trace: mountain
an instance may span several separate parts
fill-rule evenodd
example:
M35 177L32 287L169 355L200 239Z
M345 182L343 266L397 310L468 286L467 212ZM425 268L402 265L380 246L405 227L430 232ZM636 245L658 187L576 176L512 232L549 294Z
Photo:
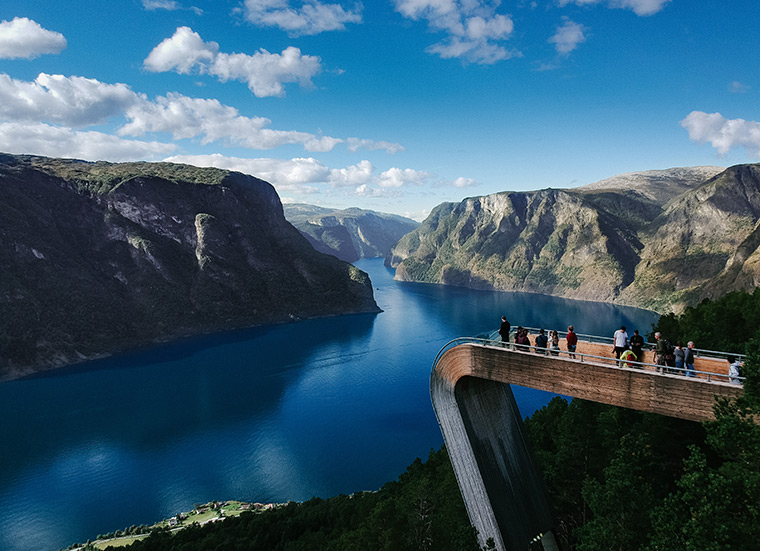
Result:
M0 283L0 378L8 378L41 369L68 364L144 344L211 331L319 316L378 311L368 276L351 265L315 251L283 215L279 197L269 183L239 173L164 163L95 163L28 156L0 155L0 262L3 268Z
M419 223L411 219L395 215L356 208L342 209L331 209L305 204L284 204L285 216L312 244L316 250L330 254L348 262L352 262L361 258L385 257L401 237L418 227Z
M760 284L760 164L729 167L695 167L625 174L583 187L566 190L549 189L530 192L505 192L439 205L418 229L401 239L386 258L386 264L396 268L396 279L457 285L486 289L526 291L583 299L614 302L676 313L707 298L714 298L732 290L753 288Z

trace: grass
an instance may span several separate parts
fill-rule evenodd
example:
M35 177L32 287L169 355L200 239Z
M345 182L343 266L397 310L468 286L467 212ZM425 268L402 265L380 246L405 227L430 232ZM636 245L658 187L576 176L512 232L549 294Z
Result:
M140 535L136 535L120 537L112 539L106 540L100 540L94 543L94 547L97 549L105 549L110 546L111 547L126 547L130 545L135 541L144 539L148 537L148 534L144 534Z
M203 513L198 513L194 510L183 514L186 518L178 521L177 525L170 527L168 519L165 519L151 526L147 527L148 531L161 528L168 528L172 531L179 530L197 523L202 524L210 521L214 519L220 518L219 509L211 509L211 502L199 508L206 509ZM150 533L143 533L141 534L120 535L113 537L106 537L92 541L92 547L102 550L111 547L129 547L133 542L147 538ZM250 507L244 508L245 502L232 500L225 502L224 506L220 508L224 518L238 516L247 511L254 511L251 504L246 504ZM81 549L85 546L78 544L70 547ZM121 531L117 531L116 534L121 534Z

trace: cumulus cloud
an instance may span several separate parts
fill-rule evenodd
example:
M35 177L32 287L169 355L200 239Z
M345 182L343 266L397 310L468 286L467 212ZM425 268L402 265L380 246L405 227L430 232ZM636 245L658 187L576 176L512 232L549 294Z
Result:
M245 0L245 15L248 21L260 27L276 27L285 31L291 36L314 35L327 31L344 30L347 23L362 23L362 4L357 4L351 9L347 10L339 4L324 4L316 0L302 2L299 8L291 7L291 0Z
M559 6L565 6L569 4L584 5L588 5L602 3L607 4L610 8L625 9L629 9L640 16L647 16L652 15L662 10L665 4L669 3L671 0L559 0Z
M557 52L561 55L567 55L572 51L577 48L578 44L585 42L586 38L584 34L585 28L582 24L576 23L565 17L562 26L558 27L556 33L548 41L554 44Z
M269 52L263 48L252 55L237 53L230 54L219 52L219 45L215 42L205 42L198 34L188 27L178 27L172 37L164 40L152 50L144 62L144 67L151 72L161 72L174 71L181 74L208 74L217 78L223 82L234 80L247 83L249 88L257 97L280 96L284 95L284 83L297 82L304 87L313 85L311 79L321 71L321 63L318 57L301 54L300 48L288 47L279 54Z
M427 52L437 54L443 58L460 58L473 63L488 64L520 55L519 52L508 50L498 42L508 39L515 27L510 16L495 13L500 1L476 0L394 0L396 11L405 17L415 21L426 20L430 29L448 35L443 40L427 48Z
M153 133L167 133L175 140L198 139L203 146L215 142L225 145L260 150L272 149L286 145L302 145L308 152L330 152L336 145L349 141L348 149L354 152L361 147L371 150L384 150L389 153L404 150L400 144L354 138L344 139L294 130L281 130L270 128L271 120L264 117L249 117L241 115L237 109L223 104L215 99L192 98L174 92L151 100L146 95L134 92L125 84L108 84L82 77L69 77L42 73L33 81L20 81L0 72L0 119L12 122L43 122L79 128L108 122L118 118L124 123L116 130L120 137L138 137Z
M394 167L383 172L379 176L376 183L382 188L399 188L409 184L416 185L421 185L433 176L430 173L407 168L408 169L402 169Z
M329 175L328 182L336 187L356 187L369 184L372 181L374 169L373 165L368 160L362 160L360 163L343 169L331 169Z
M707 113L699 111L693 111L684 119L679 124L687 130L691 140L700 143L709 143L722 155L726 155L733 147L745 147L748 154L756 157L760 156L760 123L753 121L746 121L742 119L726 119L719 113Z
M57 54L67 47L67 41L61 33L47 30L34 21L24 17L17 17L10 21L0 21L0 59L33 59L44 54Z
M432 177L429 173L410 169L392 168L376 175L372 163L364 159L355 165L342 168L330 168L321 162L311 157L305 158L282 159L264 158L250 159L211 154L213 155L177 155L166 158L165 161L183 163L199 166L206 166L239 171L262 179L274 185L278 192L297 193L309 193L316 189L335 191L341 191L345 194L377 197L400 196L403 192L403 187L407 185L421 185Z
M6 74L0 74L0 118L15 121L43 121L77 127L87 126L105 122L108 118L119 115L137 102L144 101L144 97L134 93L126 84L106 84L93 79L41 73L34 81L30 82L13 79Z
M330 151L341 139L330 137L320 137L307 132L275 130L267 127L272 123L269 119L262 117L247 117L240 115L237 109L221 104L217 99L197 99L174 93L159 97L154 101L144 101L133 104L125 113L129 122L119 129L119 135L137 136L152 132L165 132L171 134L174 139L180 139L200 137L202 145L219 141L228 145L240 146L252 149L271 149L290 144L302 144L307 151L318 152Z
M454 180L452 184L454 187L461 188L469 187L473 186L478 185L477 181L471 178L459 177Z
M385 150L387 153L392 154L402 151L405 149L401 144L384 141L376 141L368 139L361 139L353 137L349 137L346 141L348 146L349 151L354 152L358 151L360 149L364 149L372 151L379 150Z
M87 160L106 160L114 162L153 159L169 154L176 150L176 145L150 141L125 140L112 135L93 131L80 131L39 123L35 124L12 122L2 122L0 126L0 150L10 153L21 154L34 154L46 156L76 158Z
M354 138L348 140L301 131L273 129L269 118L242 116L236 108L225 105L215 99L192 98L175 92L150 100L145 94L137 93L124 83L110 84L83 77L41 74L33 81L20 81L0 72L0 121L16 123L44 123L77 128L109 123L121 124L116 129L117 136L137 138L154 133L166 133L174 140L193 139L204 145L216 143L226 146L262 150L272 149L287 145L301 145L308 152L329 152L338 144L350 141L349 150L354 151L361 147L393 153L404 149L400 144Z

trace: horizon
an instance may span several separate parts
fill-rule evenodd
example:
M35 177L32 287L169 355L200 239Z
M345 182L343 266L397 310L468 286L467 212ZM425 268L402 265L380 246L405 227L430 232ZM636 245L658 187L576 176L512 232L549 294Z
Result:
M83 0L63 4L8 0L0 8L0 152L98 161L167 161L237 170L271 182L284 203L302 203L337 209L356 207L423 220L437 204L505 191L575 188L625 173L709 165L723 167L760 161L760 116L757 109L760 71L752 55L760 4L745 1L721 5L706 1L650 0L447 1L401 0L363 5L359 2L267 0L224 1L140 0L112 4Z

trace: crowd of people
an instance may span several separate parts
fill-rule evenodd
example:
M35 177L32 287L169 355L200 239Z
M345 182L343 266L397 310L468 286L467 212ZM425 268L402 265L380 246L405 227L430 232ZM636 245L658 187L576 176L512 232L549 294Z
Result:
M533 347L534 352L556 356L560 355L560 338L557 330L552 330L547 333L545 329L541 329L534 340ZM529 329L518 326L515 332L514 343L516 349L528 351L532 348ZM572 325L567 328L566 341L567 352L570 358L576 359L575 355L578 339L577 335L574 331L574 327ZM506 342L510 342L511 325L503 315L499 331L502 341Z
M654 333L655 342L652 352L651 363L657 366L661 373L680 374L690 377L696 377L694 364L695 358L695 343L691 340L684 345L680 340L674 346L658 332ZM645 356L645 339L636 329L630 337L624 325L613 333L613 354L621 367L643 367L642 364L647 363ZM530 331L520 325L514 333L514 346L516 350L533 351L540 354L556 356L560 355L560 338L557 330L546 331L542 327L531 344ZM727 358L729 365L728 374L730 383L740 384L742 363L730 354ZM567 329L566 340L567 352L570 358L575 359L578 338L572 325ZM503 342L510 342L511 326L506 317L502 315L499 333Z

